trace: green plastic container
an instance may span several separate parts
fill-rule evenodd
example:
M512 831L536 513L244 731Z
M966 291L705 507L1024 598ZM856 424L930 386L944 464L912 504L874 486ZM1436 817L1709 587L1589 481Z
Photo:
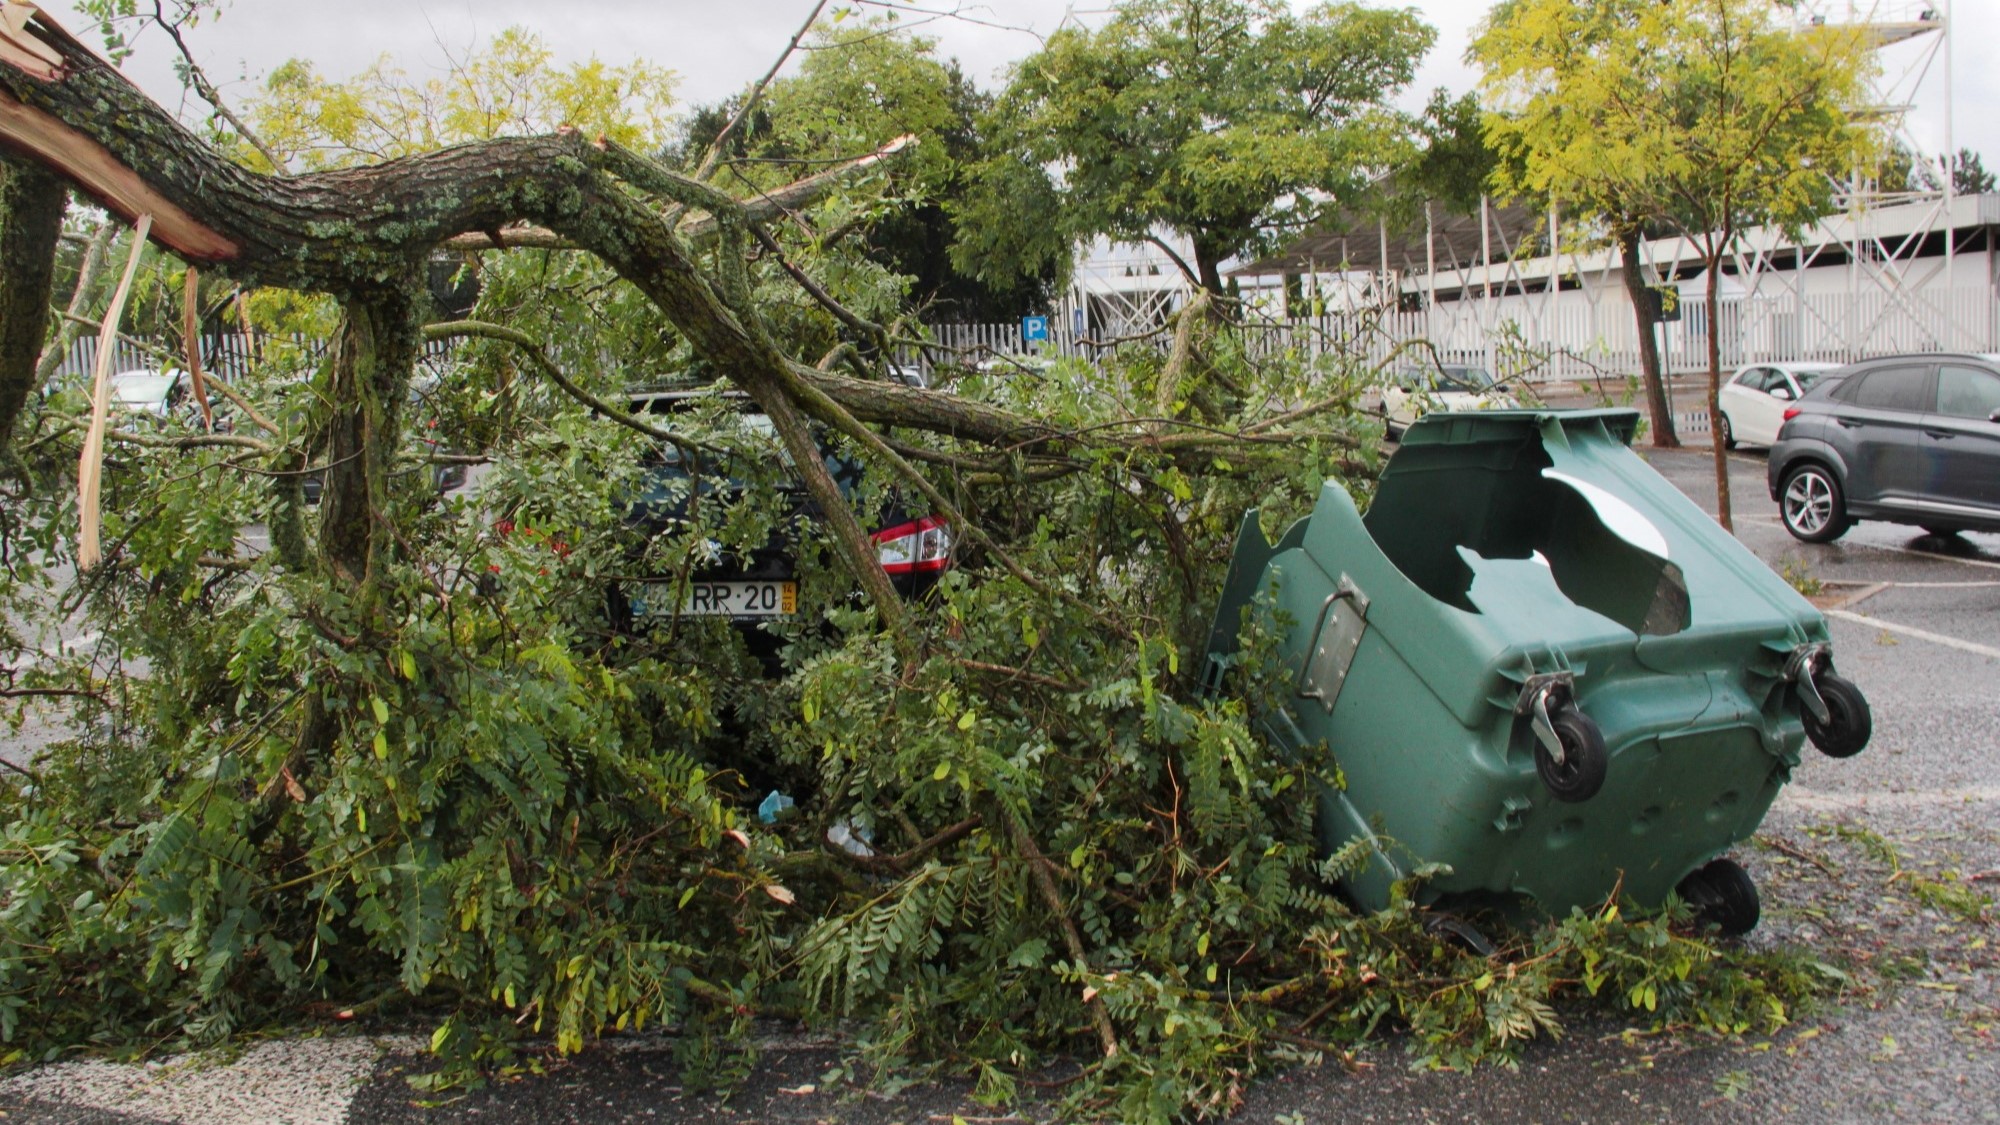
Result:
M1312 513L1272 545L1247 514L1210 640L1210 684L1226 675L1246 612L1271 614L1298 680L1288 704L1258 718L1271 738L1291 750L1325 741L1341 771L1319 788L1319 836L1327 853L1362 836L1375 841L1374 859L1345 886L1362 907L1381 908L1396 881L1425 861L1449 866L1419 892L1423 900L1528 900L1555 914L1621 893L1652 907L1674 890L1712 906L1724 929L1745 930L1756 922L1755 890L1734 864L1709 862L1754 831L1799 760L1808 729L1826 752L1846 757L1866 743L1869 718L1861 693L1832 673L1825 620L1817 610L1628 448L1638 420L1632 410L1506 411L1427 415L1409 429L1364 520L1344 488L1329 482Z

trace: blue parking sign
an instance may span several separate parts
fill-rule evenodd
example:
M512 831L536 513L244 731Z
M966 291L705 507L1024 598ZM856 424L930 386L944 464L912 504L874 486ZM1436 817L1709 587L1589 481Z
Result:
M1048 316L1027 316L1022 318L1022 335L1024 342L1047 341L1050 337Z

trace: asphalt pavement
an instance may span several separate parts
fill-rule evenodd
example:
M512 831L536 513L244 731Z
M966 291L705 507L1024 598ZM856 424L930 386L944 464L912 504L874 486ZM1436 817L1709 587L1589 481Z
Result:
M1392 1036L1361 1051L1358 1070L1307 1064L1248 1085L1238 1119L1253 1122L2000 1121L2000 929L1991 900L2000 896L2000 535L1925 536L1914 529L1863 523L1832 545L1800 545L1784 533L1764 486L1762 457L1740 452L1728 458L1738 537L1766 562L1822 589L1815 599L1829 614L1837 665L1874 704L1875 739L1859 757L1837 762L1810 752L1754 840L1737 852L1764 893L1765 919L1750 941L1820 950L1859 969L1853 991L1774 1036L1731 1040L1635 1034L1633 1025L1597 1017L1530 1048L1517 1071L1490 1067L1468 1074L1414 1070L1404 1044ZM546 1074L437 1100L413 1092L405 1076L424 1065L415 1040L356 1034L266 1042L224 1055L129 1065L75 1061L0 1078L0 1119L36 1123L266 1122L365 1123L504 1121L887 1122L1047 1120L1033 1105L998 1111L973 1102L962 1083L920 1083L887 1097L824 1081L842 1059L841 1043L771 1027L750 1080L728 1097L694 1093L680 1084L669 1037L632 1038L549 1064ZM1645 455L1698 504L1715 511L1713 464L1706 449Z

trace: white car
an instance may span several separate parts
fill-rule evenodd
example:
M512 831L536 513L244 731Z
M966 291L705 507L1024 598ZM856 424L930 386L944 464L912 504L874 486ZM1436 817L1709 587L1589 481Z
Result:
M1775 445L1785 411L1830 371L1838 370L1842 364L1815 362L1788 362L1745 365L1720 388L1718 400L1722 415L1717 436L1727 450L1744 443L1763 446Z
M112 408L129 413L149 415L161 419L169 417L184 401L187 391L183 374L175 369L160 370L138 369L111 374L109 380Z
M1519 402L1482 367L1468 364L1442 364L1399 370L1392 382L1381 390L1382 408L1387 420L1388 437L1396 438L1421 415L1433 411L1451 412L1518 408Z

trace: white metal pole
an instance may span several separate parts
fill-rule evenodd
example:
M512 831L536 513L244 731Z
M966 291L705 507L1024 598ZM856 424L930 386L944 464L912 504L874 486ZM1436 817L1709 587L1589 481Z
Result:
M1497 366L1495 348L1491 338L1492 322L1492 299L1489 208L1488 198L1483 192L1480 197L1481 261L1483 284L1483 296L1480 322L1482 334L1485 338L1485 357L1487 369L1491 371Z
M1424 205L1426 232L1426 269L1428 306L1434 309L1436 304L1436 270L1435 237L1432 202L1427 199Z
M1945 223L1945 285L1947 310L1955 293L1954 282L1955 243L1956 237L1954 164L1957 152L1954 138L1952 54L1952 0L1941 1L1944 102L1943 118L1945 161L1943 172Z

